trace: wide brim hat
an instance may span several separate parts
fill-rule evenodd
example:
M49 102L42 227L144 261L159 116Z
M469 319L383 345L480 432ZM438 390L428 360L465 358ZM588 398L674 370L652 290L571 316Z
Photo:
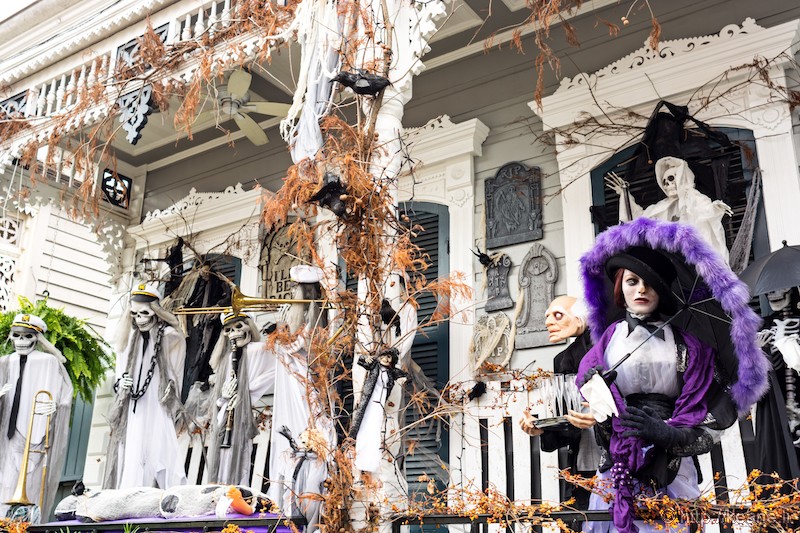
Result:
M131 292L131 301L142 302L148 302L159 301L164 297L157 283L140 283L135 286Z
M45 333L47 330L47 325L40 317L30 314L23 313L15 315L11 325L11 331L23 332L32 331L39 333Z
M676 277L677 273L673 264L667 257L658 251L648 247L636 246L627 249L610 257L607 261L605 267L606 275L613 281L617 271L621 268L629 270L637 275L656 291L659 296L658 310L665 314L671 314L675 312L677 307L673 293L670 287Z

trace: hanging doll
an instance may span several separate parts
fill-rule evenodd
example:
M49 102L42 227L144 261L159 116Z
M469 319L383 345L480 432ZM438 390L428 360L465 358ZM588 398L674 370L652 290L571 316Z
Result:
M396 366L399 356L397 348L384 349L377 357L359 356L358 364L367 370L360 400L354 411L349 436L356 439L356 454L355 467L363 472L378 472L381 458L386 427L384 427L386 404L395 384L401 385L406 381L408 374Z

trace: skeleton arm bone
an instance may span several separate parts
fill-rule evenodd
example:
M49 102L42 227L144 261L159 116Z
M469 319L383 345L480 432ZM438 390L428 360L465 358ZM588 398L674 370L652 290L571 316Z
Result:
M629 186L628 182L621 178L614 172L609 172L604 178L605 185L613 191L620 197L619 204L619 221L628 221L642 215L643 209L638 205L633 197L629 192ZM631 213L629 218L626 205L630 206ZM628 201L626 204L626 199L627 196Z

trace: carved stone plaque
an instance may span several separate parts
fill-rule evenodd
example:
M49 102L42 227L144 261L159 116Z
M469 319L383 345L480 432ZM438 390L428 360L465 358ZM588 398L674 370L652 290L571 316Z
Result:
M541 170L537 167L529 168L522 163L515 162L507 164L500 168L494 178L487 179L485 183L485 198L487 235L486 244L487 248L494 248L541 239L543 235L542 226L542 195Z
M292 297L292 285L289 272L292 267L302 262L298 256L295 242L288 237L287 227L283 227L266 235L263 242L261 257L262 281L263 285L262 296L269 298L287 299Z
M524 298L522 311L516 322L517 329L515 345L518 349L549 345L547 329L545 325L545 313L554 296L554 287L558 277L558 267L554 255L541 244L535 243L528 252L521 266L519 277L520 297Z
M488 293L488 299L485 306L486 312L491 312L510 308L515 305L510 296L508 288L508 275L512 264L508 255L502 254L497 260L489 265L486 270Z

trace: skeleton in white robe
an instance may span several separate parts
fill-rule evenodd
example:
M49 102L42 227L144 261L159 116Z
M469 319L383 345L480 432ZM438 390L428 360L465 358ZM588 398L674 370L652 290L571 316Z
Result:
M176 420L182 411L180 397L186 346L183 334L179 332L177 319L158 305L158 292L154 289L141 289L157 296L151 300L131 302L131 320L133 327L125 348L117 353L115 390L117 394L108 419L112 429L103 484L104 488L156 487L164 489L186 483L183 459L181 455L175 425ZM148 339L143 353L146 336Z
M216 410L208 450L208 482L250 486L250 469L253 438L258 435L258 427L251 407L265 394L273 393L275 387L276 359L274 354L266 348L265 343L260 341L259 331L249 316L242 314L223 315L223 332L211 357L211 364L216 376L212 398ZM231 446L226 448L221 448L229 414L232 418ZM233 353L230 345L232 339L239 351L237 377L233 377Z
M44 338L43 332L30 329L25 326L12 326L12 337L19 330L26 336L33 334L29 346L24 347L13 338L17 351L0 359L0 512L4 517L9 508L5 503L12 498L18 479L28 431L28 426L34 406L34 399L38 391L46 390L53 396L51 404L43 394L38 398L31 436L31 450L43 450L47 416L50 412L49 437L49 457L39 453L30 453L26 482L27 498L38 505L41 497L42 502L41 515L47 517L55 497L66 453L70 414L73 396L73 388L65 364L65 360L58 350ZM21 354L26 356L20 387L18 410L12 436L8 437L11 412L15 397L17 380L20 374ZM31 315L18 315L17 318L28 317L28 321L15 319L14 324L33 323L46 331L43 320ZM44 489L42 485L42 470L46 463L48 467ZM37 342L47 351L35 350Z
M695 176L685 160L674 157L664 157L655 162L655 174L658 185L666 195L666 198L643 209L635 201L628 191L628 183L610 176L606 181L607 185L621 196L619 214L620 221L629 221L624 195L628 196L631 212L631 218L645 217L668 221L678 221L692 225L722 258L727 262L729 257L722 220L726 214L732 215L730 207L720 200L713 201L695 188Z

